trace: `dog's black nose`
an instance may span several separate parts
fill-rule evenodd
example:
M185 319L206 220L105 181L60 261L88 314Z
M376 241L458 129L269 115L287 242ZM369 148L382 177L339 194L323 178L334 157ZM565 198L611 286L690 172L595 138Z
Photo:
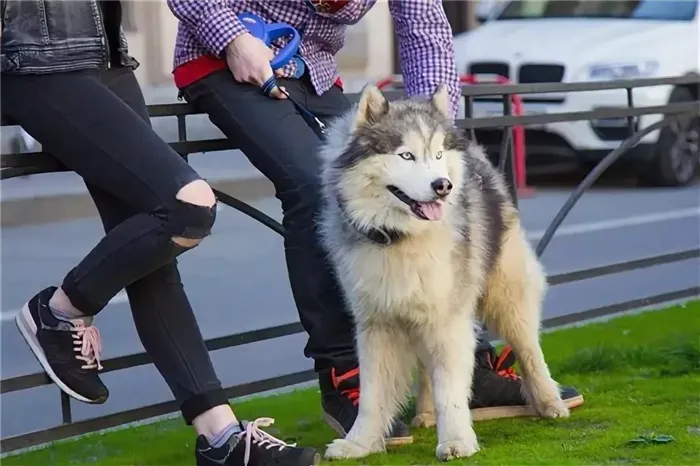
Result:
M452 183L446 178L438 178L431 183L432 188L438 196L443 197L447 196L451 191L453 187Z

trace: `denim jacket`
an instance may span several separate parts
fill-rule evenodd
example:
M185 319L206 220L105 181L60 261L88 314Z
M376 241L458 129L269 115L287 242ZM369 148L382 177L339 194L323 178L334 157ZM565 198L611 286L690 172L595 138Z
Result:
M0 62L1 73L24 74L40 74L73 71L92 68L108 68L110 63L110 51L102 20L102 12L96 0L0 0L2 27ZM124 33L120 30L119 53L121 64L134 69L138 66L138 62L128 55L127 43Z

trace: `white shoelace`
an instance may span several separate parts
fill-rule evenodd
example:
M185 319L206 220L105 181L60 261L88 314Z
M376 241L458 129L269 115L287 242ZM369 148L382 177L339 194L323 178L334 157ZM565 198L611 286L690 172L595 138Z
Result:
M246 424L245 430L236 435L240 438L245 437L246 447L244 457L244 466L247 466L250 458L250 449L252 444L256 444L261 447L265 447L266 449L277 448L281 451L285 448L292 447L296 447L296 443L288 444L281 440L260 429L260 427L270 427L274 422L274 418L259 418L254 421Z
M93 326L85 326L84 322L80 320L73 320L72 336L74 340L74 350L77 354L76 359L83 361L82 369L94 369L101 370L103 367L100 362L100 354L102 350L99 330Z

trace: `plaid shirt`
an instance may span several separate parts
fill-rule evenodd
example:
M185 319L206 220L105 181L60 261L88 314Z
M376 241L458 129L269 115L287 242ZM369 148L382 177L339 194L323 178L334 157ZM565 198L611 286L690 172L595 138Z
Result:
M254 13L270 23L287 23L303 33L299 54L308 68L312 84L319 95L330 89L338 75L335 56L344 44L346 27L358 22L376 2L376 0L262 0L168 0L168 5L179 21L174 61L176 67L203 55L220 56L231 41L247 30L235 15L242 12ZM456 70L452 32L440 0L389 0L390 13L395 21L406 95L430 95L440 83L449 83L453 114L456 115L460 93L460 87ZM284 76L295 76L296 65L292 62L283 68Z

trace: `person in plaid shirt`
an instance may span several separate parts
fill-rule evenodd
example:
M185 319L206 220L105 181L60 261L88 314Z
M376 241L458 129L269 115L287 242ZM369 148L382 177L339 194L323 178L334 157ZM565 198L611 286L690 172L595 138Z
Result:
M377 0L168 0L168 5L179 21L173 71L175 83L186 100L198 106L225 135L235 141L254 166L273 182L282 205L286 259L293 294L302 323L309 335L304 355L314 359L321 389L324 420L342 436L349 431L356 417L359 398L359 371L355 353L353 324L313 227L319 200L319 161L315 153L323 129L286 97L302 103L310 113L323 122L343 114L351 107L344 94L335 56L343 46L347 27L358 22ZM389 1L390 12L395 22L406 95L429 95L442 83L448 83L453 115L457 113L460 86L456 70L452 32L440 0ZM521 381L512 369L515 358L507 349L499 357L487 340L479 345L471 406L476 419L533 414L521 392ZM297 29L302 37L298 55L277 72L277 86L266 96L260 88L274 74L269 63L285 42L269 47L249 34L236 15L243 12L256 14L269 23L286 23ZM255 452L258 464L299 465L299 448L289 447L268 449L261 443ZM218 440L197 451L199 465L239 465L238 459L217 463L214 459L231 450L250 448L225 442L225 436L219 435ZM397 419L387 437L387 444L409 443L413 440L407 426ZM563 397L571 408L584 402L581 395L572 387L562 387ZM234 433L238 424L233 417L229 432Z

